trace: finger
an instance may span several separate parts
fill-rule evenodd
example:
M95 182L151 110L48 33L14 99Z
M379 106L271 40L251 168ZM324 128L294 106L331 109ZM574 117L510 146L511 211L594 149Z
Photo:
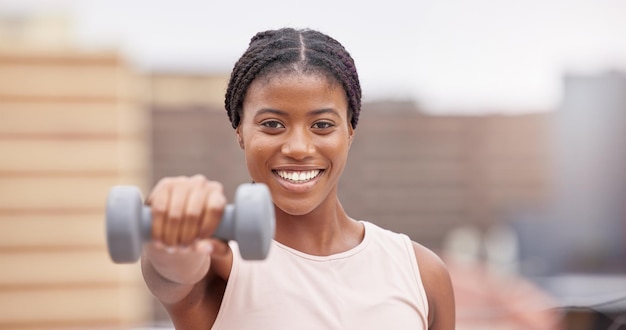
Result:
M151 205L153 201L158 195L162 190L169 190L170 185L171 187L172 178L167 177L159 180L152 190L145 202L147 206L148 205Z
M158 242L163 240L164 223L166 219L166 215L169 204L170 188L170 179L164 179L159 181L152 191L149 197L146 201L146 204L151 206L152 220L152 236L153 240Z
M167 210L165 222L164 226L163 241L167 246L177 246L180 234L181 224L184 219L183 217L189 188L187 183L180 182L182 183L176 185L172 188L169 200L169 205Z
M204 213L204 207L208 192L208 190L204 183L200 183L192 190L187 199L186 207L184 215L184 220L181 227L180 234L180 244L186 246L191 245L198 236L200 221Z
M213 235L221 220L226 204L226 199L223 192L223 187L220 183L214 182L207 183L208 195L205 201L204 211L199 230L198 236L201 238L209 238Z

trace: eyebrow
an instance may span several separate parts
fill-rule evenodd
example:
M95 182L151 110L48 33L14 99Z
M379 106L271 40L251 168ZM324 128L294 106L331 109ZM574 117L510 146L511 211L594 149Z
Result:
M285 116L287 116L290 114L288 112L281 110L269 108L263 108L256 112L255 116L257 116L268 113ZM328 113L333 114L340 117L339 113L334 109L330 108L321 108L323 109L319 109L313 110L307 113L307 116L315 116Z

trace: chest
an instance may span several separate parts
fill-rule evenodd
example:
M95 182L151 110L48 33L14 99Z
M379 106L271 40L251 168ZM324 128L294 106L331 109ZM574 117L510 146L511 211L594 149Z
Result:
M231 290L227 290L220 314L226 324L221 328L254 329L293 329L295 324L302 329L377 329L386 328L401 329L405 328L416 329L425 328L425 319L417 281L407 261L385 258L376 258L366 253L343 259L312 262L294 258L287 254L280 256L274 256L264 263L239 265L240 269L230 279ZM236 319L230 315L240 315Z

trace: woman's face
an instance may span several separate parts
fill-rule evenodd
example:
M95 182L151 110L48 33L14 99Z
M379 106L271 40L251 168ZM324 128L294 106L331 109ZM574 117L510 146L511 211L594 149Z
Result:
M242 121L236 131L239 142L244 150L248 169L253 181L267 184L271 192L275 204L286 213L294 215L302 215L310 213L326 200L336 199L336 190L339 178L345 166L354 131L349 123L347 99L342 86L320 74L285 73L255 79L248 88L243 107Z

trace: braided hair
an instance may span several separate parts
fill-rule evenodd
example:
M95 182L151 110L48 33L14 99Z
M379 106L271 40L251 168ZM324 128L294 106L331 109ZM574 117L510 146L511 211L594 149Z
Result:
M243 103L248 87L256 78L273 74L298 70L305 72L320 73L342 85L346 93L348 104L348 114L351 126L355 128L358 121L361 104L361 89L356 67L352 58L345 48L336 40L329 36L317 31L308 29L298 30L291 28L276 29L257 33L251 40L248 48L236 63L231 74L225 97L225 107L233 128L237 128L241 120Z

